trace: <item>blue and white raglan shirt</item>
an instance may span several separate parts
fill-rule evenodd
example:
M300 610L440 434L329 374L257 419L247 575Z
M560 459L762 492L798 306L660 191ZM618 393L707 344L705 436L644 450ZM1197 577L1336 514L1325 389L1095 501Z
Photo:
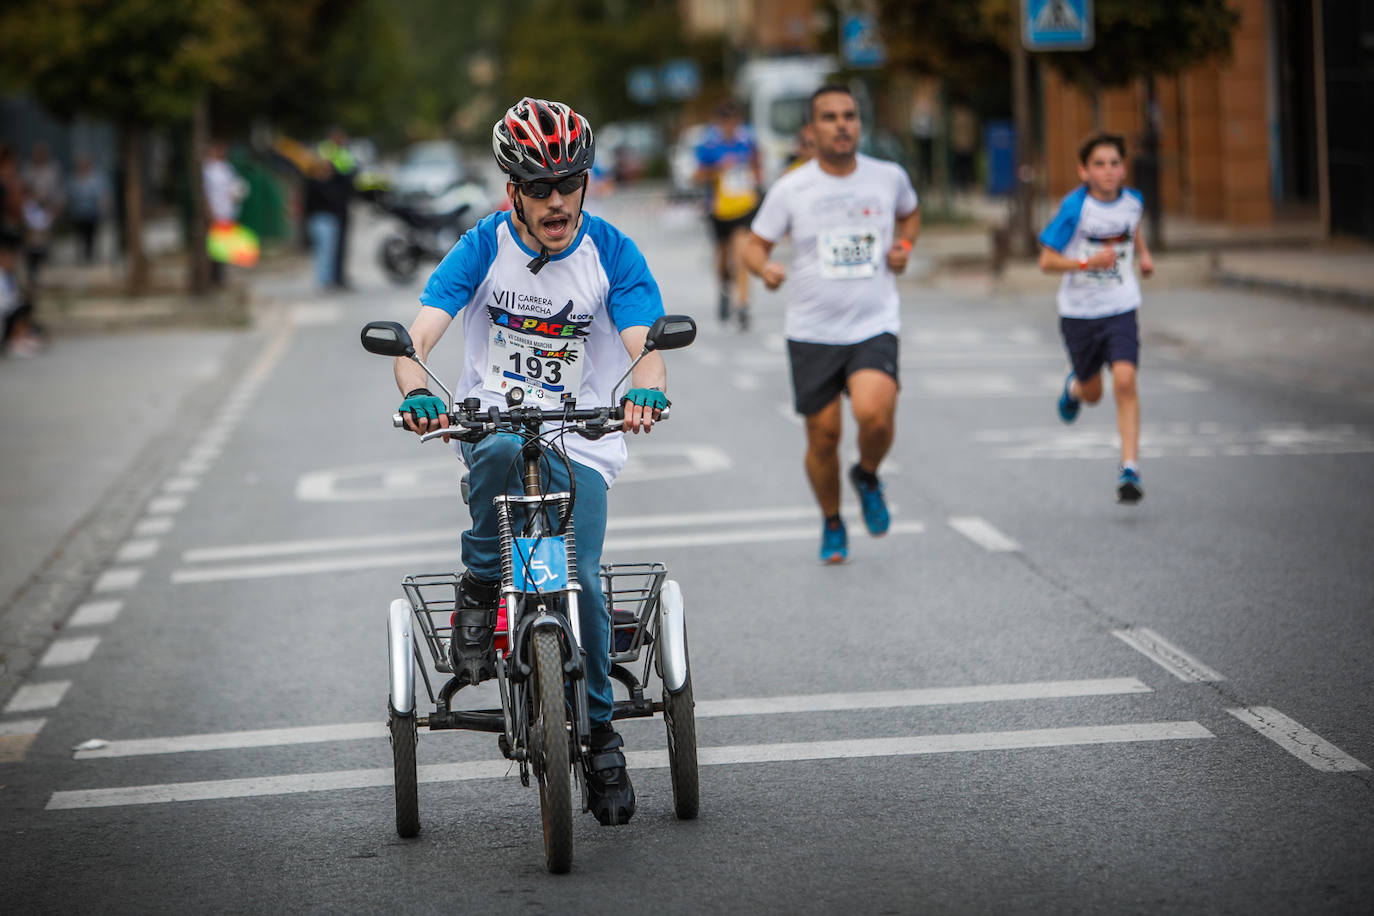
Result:
M1141 302L1141 291L1133 266L1134 244L1143 212L1143 196L1135 188L1123 188L1115 201L1104 202L1092 196L1084 184L1063 198L1059 211L1038 238L1041 244L1076 260L1088 258L1108 245L1116 248L1117 262L1112 269L1065 272L1056 297L1060 316L1074 318L1100 318L1125 313L1137 308Z
M574 244L554 256L536 276L526 265L539 253L524 246L507 212L492 213L463 235L431 275L420 297L421 306L438 308L455 317L462 311L466 363L455 393L458 400L477 396L484 407L505 407L505 392L516 385L526 390L526 405L555 409L574 396L580 409L609 405L613 387L629 366L630 359L619 335L626 327L649 326L665 313L660 292L637 245L612 225L584 211ZM624 434L614 433L593 441L569 433L560 445L571 458L600 472L609 488L627 460Z

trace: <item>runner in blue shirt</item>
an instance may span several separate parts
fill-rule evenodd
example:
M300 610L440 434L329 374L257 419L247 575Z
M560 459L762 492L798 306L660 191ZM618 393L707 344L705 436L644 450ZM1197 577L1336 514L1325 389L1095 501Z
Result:
M1057 404L1059 415L1066 424L1076 420L1081 403L1096 404L1103 394L1102 366L1110 367L1121 443L1121 458L1117 486L1118 502L1135 505L1144 495L1138 464L1140 412L1136 381L1139 354L1138 309L1142 298L1131 260L1137 259L1143 276L1153 274L1153 260L1139 229L1144 200L1137 189L1125 187L1125 142L1120 136L1101 134L1091 138L1080 148L1078 172L1083 184L1065 197L1056 216L1040 235L1042 271L1063 273L1057 299L1061 331L1072 366Z
M493 154L508 178L506 188L513 209L488 216L461 238L432 274L420 298L422 308L410 331L417 354L423 361L460 312L466 355L455 398L479 397L483 407L505 406L504 393L513 384L525 388L526 404L554 406L571 397L584 407L609 404L613 386L643 348L649 326L664 312L660 291L636 245L612 225L583 210L587 176L596 154L590 124L565 104L526 97L509 109L493 128ZM603 825L627 823L636 803L622 750L623 741L611 725L613 700L610 676L611 630L599 575L606 524L606 493L627 459L625 436L618 432L593 441L573 435L562 438L562 447L572 461L577 494L573 523L578 555L581 637L586 653L592 754L602 767L587 774L591 810ZM522 492L519 470L520 438L500 433L460 447L461 458L469 469L472 528L463 534L459 607L496 609L501 575L495 495ZM625 396L624 431L649 433L666 401L666 370L661 355L652 351L637 365ZM425 373L410 359L397 359L394 368L408 427L419 433L448 426L445 403L425 388ZM494 676L492 627L455 627L451 651L459 677L473 683ZM549 490L569 490L568 472L560 461L545 468Z

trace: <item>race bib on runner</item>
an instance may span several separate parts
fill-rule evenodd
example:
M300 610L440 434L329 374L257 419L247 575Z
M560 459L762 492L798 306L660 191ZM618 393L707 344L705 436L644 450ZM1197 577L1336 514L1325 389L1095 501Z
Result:
M879 232L868 228L848 228L822 233L817 240L820 277L830 279L872 278L877 272L877 249L879 242Z
M1079 271L1072 274L1072 284L1079 287L1108 287L1120 285L1124 282L1125 273L1131 270L1131 260L1133 252L1133 241L1130 237L1106 240L1084 240L1080 249L1080 258L1086 259L1109 247L1114 248L1118 257L1113 268Z
M576 397L580 389L583 361L583 339L548 338L516 332L493 324L490 331L487 369L484 380L484 389L501 395L513 387L522 387L532 407L541 403L557 405L565 400Z

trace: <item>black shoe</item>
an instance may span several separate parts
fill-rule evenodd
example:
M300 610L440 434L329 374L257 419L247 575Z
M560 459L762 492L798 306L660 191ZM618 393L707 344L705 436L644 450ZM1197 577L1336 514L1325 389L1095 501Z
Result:
M456 599L451 631L450 658L453 673L465 684L476 684L496 676L494 647L493 648L499 598L499 584L479 581L465 573L460 578L456 590Z
M718 311L719 320L723 323L728 322L731 310L729 293L722 292L719 294Z
M591 753L587 763L587 785L590 810L602 826L614 826L627 824L635 812L636 802L634 790L626 768L626 761L622 751L624 739L609 725L593 727L590 738Z
M750 327L750 316L748 306L741 306L737 311L736 315L740 332L747 332Z

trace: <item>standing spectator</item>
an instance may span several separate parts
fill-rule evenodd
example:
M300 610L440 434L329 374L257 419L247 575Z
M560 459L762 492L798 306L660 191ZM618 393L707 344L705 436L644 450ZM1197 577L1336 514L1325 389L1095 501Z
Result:
M24 191L19 175L15 153L11 148L0 142L0 235L8 235L17 237L22 233L23 223L23 207Z
M357 161L349 149L347 135L341 128L335 127L330 132L328 138L318 146L318 154L333 167L331 196L338 225L338 238L334 248L333 285L337 290L351 290L347 275L347 250L350 220L349 209L354 190L354 180L357 170Z
M319 291L328 291L338 286L336 269L338 260L340 192L337 174L332 164L326 160L320 159L304 166L304 210L307 231L310 242L316 286Z
M0 350L6 357L31 357L40 351L43 341L31 319L32 304L16 276L17 252L20 245L19 235L6 230L0 230L0 319L3 323L3 329L0 333Z
M950 140L953 157L954 184L959 191L966 191L975 184L975 157L978 146L978 119L976 113L968 105L960 103L953 106L951 112L951 127Z
M249 186L226 160L224 142L217 140L210 143L203 166L203 181L207 208L211 224L236 222L240 203L247 194ZM211 280L216 285L222 285L224 277L224 263L217 260L211 260Z
M94 261L95 245L100 224L107 210L109 199L109 187L104 175L94 169L91 157L86 154L79 154L75 161L75 173L69 182L67 194L67 215L78 235L83 263L90 265Z
M62 204L62 180L60 166L52 158L47 144L40 141L31 148L30 158L21 175L25 194L22 207L25 230L25 258L28 288L36 293L41 270L47 259L52 226L60 213Z

